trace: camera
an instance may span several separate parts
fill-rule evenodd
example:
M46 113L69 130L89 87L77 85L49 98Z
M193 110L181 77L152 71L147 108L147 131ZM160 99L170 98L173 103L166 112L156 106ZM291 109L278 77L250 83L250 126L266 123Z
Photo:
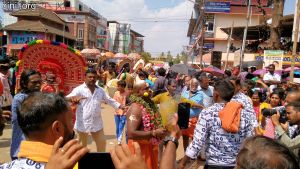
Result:
M263 116L268 117L273 115L277 113L277 111L279 112L280 116L279 121L280 123L284 123L287 122L288 119L287 118L286 110L284 106L279 106L281 107L271 108L273 109L268 109L266 108L262 109L262 112Z

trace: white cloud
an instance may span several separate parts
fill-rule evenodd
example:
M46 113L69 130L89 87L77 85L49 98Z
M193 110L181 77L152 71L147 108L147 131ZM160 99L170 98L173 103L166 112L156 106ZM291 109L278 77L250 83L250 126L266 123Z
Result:
M144 0L81 0L86 4L91 7L109 20L116 20L122 23L127 22L131 24L132 29L144 35L145 50L151 52L153 56L157 55L161 52L165 52L170 51L174 55L181 52L183 48L182 47L183 45L187 45L188 41L186 36L188 27L188 22L185 21L191 17L191 12L193 8L193 3L183 0L183 2L171 8L149 9L146 4ZM162 21L164 22L144 22L147 21L155 21ZM142 18L149 18L147 19L140 19ZM179 20L181 22L174 22ZM170 1L171 4L174 1ZM166 22L171 21L173 22Z

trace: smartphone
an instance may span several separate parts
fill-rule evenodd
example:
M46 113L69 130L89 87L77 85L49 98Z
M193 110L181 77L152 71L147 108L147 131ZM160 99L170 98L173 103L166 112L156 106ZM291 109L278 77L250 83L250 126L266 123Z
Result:
M79 160L78 165L78 169L97 169L101 168L110 169L115 169L110 153L102 153L94 152L92 153L88 153Z
M190 112L191 104L189 103L179 103L178 106L178 123L177 123L181 130L182 129L187 129L189 125L189 120Z

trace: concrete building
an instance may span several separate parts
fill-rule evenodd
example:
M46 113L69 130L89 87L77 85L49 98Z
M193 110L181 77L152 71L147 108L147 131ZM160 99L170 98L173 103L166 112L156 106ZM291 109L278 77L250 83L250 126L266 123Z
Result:
M205 52L203 57L203 61L210 65L211 57L210 51L222 51L222 62L226 62L226 56L228 35L221 29L231 27L233 23L235 27L244 26L246 25L247 7L244 0L230 0L225 2L220 0L206 0L204 9L205 13L204 14L206 30L204 37L204 42L203 47ZM270 18L271 16L272 8L267 6L268 5L267 0L261 0L260 8L259 8L256 0L252 0L251 7L251 16L249 26L254 26L259 25L264 22L266 18ZM189 44L191 46L195 44L197 36L200 32L199 22L200 14L198 4L195 4L193 13L190 21L187 35L190 39ZM241 48L242 41L238 40L232 40L231 42L233 46L237 48ZM231 65L233 65L235 54L231 52L228 59ZM193 62L199 63L200 59L197 52L194 52L194 58ZM245 61L254 60L254 56L245 54ZM266 13L265 17L260 9L263 9ZM199 4L200 0L195 1Z
M33 40L40 39L60 42L64 42L68 45L73 46L75 42L75 38L69 31L69 29L65 21L63 20L56 14L52 11L41 7L38 7L33 10L21 10L11 13L12 16L17 17L17 22L7 25L3 28L7 34L7 40L6 51L7 55L12 56L16 56L21 48L27 43Z
M131 36L130 43L130 52L139 53L143 52L144 50L144 42L143 38L144 36L137 32L131 29L130 32L130 38Z
M97 48L105 50L109 49L108 48L106 34L107 24L107 20L97 12L92 9L88 6L83 3L79 0L46 0L42 1L38 0L26 0L22 3L32 4L32 7L40 6L44 8L49 9L53 11L59 15L62 19L66 21L72 35L76 38L76 42L74 45L74 47L80 50L87 48ZM15 22L18 20L14 17L9 15L11 12L19 10L18 5L13 8L9 7L6 9L4 9L4 25L10 24Z
M114 52L117 53L123 53L127 54L133 52L137 52L139 53L143 51L143 44L144 46L143 38L144 36L135 31L131 30L131 25L126 23L120 23L116 21L108 21L108 30L109 30L108 34L109 50Z

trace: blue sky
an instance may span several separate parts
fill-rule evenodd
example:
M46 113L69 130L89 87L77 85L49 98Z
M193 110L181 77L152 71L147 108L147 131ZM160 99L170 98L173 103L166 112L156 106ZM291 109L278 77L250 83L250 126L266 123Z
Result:
M295 1L297 0L284 0L286 1L285 4L285 8L284 13L285 15L294 13L295 7Z
M172 7L177 6L177 5L183 1L184 0L145 0L145 2L149 9L154 10L160 10L158 9L169 7L167 8Z

